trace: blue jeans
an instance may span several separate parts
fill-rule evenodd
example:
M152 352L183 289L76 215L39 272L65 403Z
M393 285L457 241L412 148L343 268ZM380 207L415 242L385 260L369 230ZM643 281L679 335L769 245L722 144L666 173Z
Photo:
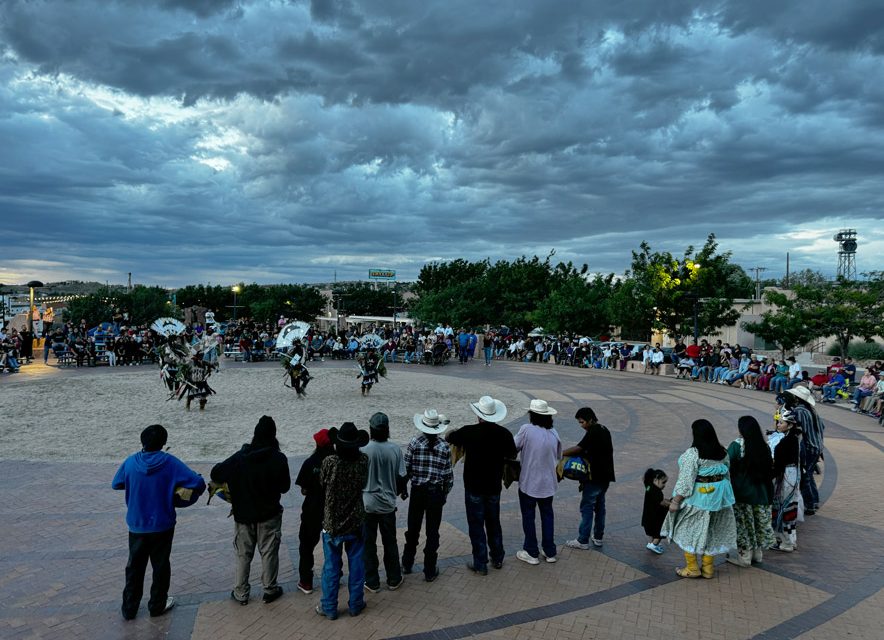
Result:
M321 606L327 617L332 618L337 618L339 582L342 570L342 560L344 549L347 553L349 574L348 579L349 598L348 605L351 614L358 614L365 606L364 595L365 571L363 555L364 547L364 541L361 534L351 534L333 537L323 530L322 535L325 559L321 578L322 588Z
M410 351L406 351L404 355L404 361L406 364L410 364L414 353Z
M492 563L502 563L505 555L502 538L502 532L500 522L500 494L484 495L475 494L465 491L465 508L467 517L469 534L472 547L473 565L476 570L482 570L487 569L489 550Z
M484 351L485 361L486 365L490 365L492 361L493 349L489 347L484 349Z
M606 509L605 502L605 496L610 483L596 483L591 481L584 484L580 505L581 519L577 538L580 543L587 544L591 534L594 539L602 540L604 535Z
M823 386L822 390L824 399L836 400L837 396L837 391L841 388L835 385L827 385L829 384Z
M383 358L384 362L389 362L396 363L396 356L397 354L395 349L390 351L383 351Z
M723 367L719 366L714 369L712 375L710 379L711 382L715 382L719 380L725 373L729 371L729 367Z
M770 386L770 390L775 393L780 394L785 390L786 386L787 379L785 376L777 375L771 381Z
M522 548L532 557L537 558L539 553L535 522L535 507L539 508L541 519L541 531L543 552L548 557L555 557L557 550L554 538L554 526L553 497L535 498L526 494L519 490L518 494L522 518L522 523L525 540Z

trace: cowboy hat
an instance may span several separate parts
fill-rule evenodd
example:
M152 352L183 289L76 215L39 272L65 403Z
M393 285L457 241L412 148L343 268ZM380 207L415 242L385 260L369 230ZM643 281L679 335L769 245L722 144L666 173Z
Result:
M531 399L528 411L541 415L548 415L552 416L557 414L557 410L549 406L545 400L539 399Z
M488 396L482 396L477 403L470 403L470 408L478 417L487 422L491 422L498 423L506 417L507 413L506 406L500 401Z
M370 440L369 433L364 430L360 430L351 422L344 422L340 428L330 428L328 434L329 438L336 447L345 448L360 448L365 446Z
M796 386L784 392L790 394L803 401L811 406L815 406L816 401L815 400L809 389L803 386Z
M439 414L435 409L426 409L423 414L415 414L413 419L415 425L418 430L426 434L437 435L442 433L447 429L450 422L443 414Z

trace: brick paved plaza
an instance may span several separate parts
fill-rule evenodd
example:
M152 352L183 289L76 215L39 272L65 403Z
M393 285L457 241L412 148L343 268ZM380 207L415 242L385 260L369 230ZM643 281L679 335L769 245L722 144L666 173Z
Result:
M426 373L460 377L479 397L484 380L544 399L560 411L555 424L567 447L583 433L571 417L579 406L591 405L613 433L618 482L609 490L605 547L588 551L561 549L558 563L529 566L514 559L522 538L516 487L503 492L501 509L507 558L502 569L480 578L465 569L470 556L459 464L455 488L444 512L439 580L429 585L416 572L399 591L365 595L368 608L362 616L328 621L312 612L320 593L306 596L296 590L299 496L296 488L284 497L284 531L280 578L287 594L269 606L260 602L260 579L250 606L242 607L228 599L233 579L233 524L223 503L180 510L172 557L172 589L178 605L169 615L151 620L143 606L135 622L123 622L119 609L127 547L123 495L109 488L117 463L21 461L8 447L0 451L0 638L193 638L213 640L232 638L404 638L445 640L465 637L523 639L653 638L740 639L831 638L876 639L884 638L884 574L882 560L884 525L884 430L870 419L825 406L820 409L827 425L820 512L799 526L799 550L792 554L766 553L764 565L744 570L722 563L714 580L681 580L673 573L682 556L675 546L659 557L648 552L640 525L643 470L652 465L676 476L676 458L690 442L689 424L698 417L710 418L725 446L736 436L736 418L748 412L770 425L773 395L629 373L589 371L545 365L497 363L489 369L477 362L463 368L454 363ZM573 538L579 521L577 483L564 481L555 499L557 542ZM15 388L34 376L54 376L62 385L65 376L114 376L114 370L60 371L36 364L23 368L18 380L2 379L2 405L15 399ZM396 391L382 385L376 398L367 399L379 410L396 399ZM511 407L507 425L514 430L524 421L523 407ZM206 477L215 460L187 461ZM290 457L293 478L304 457ZM406 509L399 508L401 538ZM224 399L217 397L212 408L222 410ZM120 460L137 448L136 441ZM273 407L260 408L273 416Z

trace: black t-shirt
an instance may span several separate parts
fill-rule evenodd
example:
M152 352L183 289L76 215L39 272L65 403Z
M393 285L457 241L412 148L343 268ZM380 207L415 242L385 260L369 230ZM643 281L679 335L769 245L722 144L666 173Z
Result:
M591 481L596 483L615 482L615 477L613 459L613 447L610 433L605 426L596 423L590 426L578 445L583 452L583 456L590 466Z
M451 444L463 447L465 456L464 461L464 488L470 493L480 495L495 495L501 492L504 460L516 458L517 452L513 436L509 430L494 423L481 423L465 426L448 434L447 441Z
M668 511L668 507L661 505L664 498L663 491L653 484L646 488L641 524L649 536L659 537L661 527Z
M316 451L304 461L294 483L305 492L302 508L303 513L321 518L323 514L324 504L324 490L321 486L319 479L321 466L324 459L334 451Z

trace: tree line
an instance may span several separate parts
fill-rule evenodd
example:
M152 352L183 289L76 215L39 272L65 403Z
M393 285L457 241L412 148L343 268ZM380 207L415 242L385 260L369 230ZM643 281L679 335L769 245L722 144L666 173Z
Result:
M754 283L728 252L720 252L714 233L709 235L702 247L687 246L680 254L654 250L646 241L632 252L630 268L621 275L591 273L589 266L555 261L554 251L542 259L536 256L494 261L458 259L425 264L416 282L377 287L361 281L333 285L330 302L316 286L301 284L266 285L238 283L235 297L230 286L190 285L171 292L159 287L109 288L70 302L67 318L93 326L124 311L132 324L143 325L163 315L182 317L182 309L197 306L214 310L217 320L228 320L234 316L234 298L237 317L272 323L280 316L309 320L321 314L329 303L342 315L388 316L405 313L423 325L446 323L459 327L505 326L526 331L538 326L551 333L568 333L596 337L609 335L617 327L622 340L648 340L656 330L677 338L716 335L721 328L736 325L741 314L733 301L753 297ZM776 308L743 327L786 352L822 337L834 335L844 353L855 336L869 340L884 333L883 273L872 273L864 282L830 281L814 271L793 274L790 292L767 291L766 300ZM407 304L402 300L405 292L413 294Z

